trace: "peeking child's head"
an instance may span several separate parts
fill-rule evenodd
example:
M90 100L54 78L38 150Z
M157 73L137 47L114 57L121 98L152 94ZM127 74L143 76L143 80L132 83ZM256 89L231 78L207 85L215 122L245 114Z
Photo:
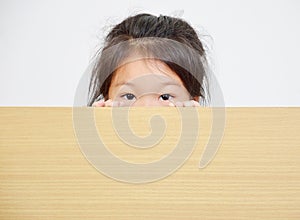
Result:
M188 106L188 102L194 103L205 102L207 98L205 86L207 86L206 57L203 46L194 29L185 21L181 19L167 16L155 16L148 14L139 14L126 19L112 29L106 37L104 47L100 52L97 58L93 71L90 83L90 94L89 107L101 98L101 104L94 106L112 106L103 104L115 102L119 106Z

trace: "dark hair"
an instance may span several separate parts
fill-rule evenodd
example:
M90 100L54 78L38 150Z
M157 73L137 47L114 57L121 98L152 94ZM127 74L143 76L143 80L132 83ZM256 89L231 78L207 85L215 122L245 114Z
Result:
M142 13L129 17L113 27L106 37L103 49L98 52L95 65L93 69L89 87L89 100L88 105L90 106L100 95L107 99L109 89L114 71L121 65L122 61L131 54L136 52L148 57L158 59L166 64L177 74L192 97L199 96L202 102L206 102L208 98L207 81L206 54L203 45L194 29L188 23L182 19L163 15L157 16Z

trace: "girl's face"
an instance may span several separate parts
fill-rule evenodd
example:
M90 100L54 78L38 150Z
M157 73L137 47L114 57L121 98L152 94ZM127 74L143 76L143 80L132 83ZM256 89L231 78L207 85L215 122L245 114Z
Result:
M108 95L109 99L123 103L123 106L169 106L170 103L183 102L193 99L183 84L183 83L176 73L169 68L166 64L160 61L152 59L140 59L126 63L117 69L113 75ZM198 100L195 97L194 100Z

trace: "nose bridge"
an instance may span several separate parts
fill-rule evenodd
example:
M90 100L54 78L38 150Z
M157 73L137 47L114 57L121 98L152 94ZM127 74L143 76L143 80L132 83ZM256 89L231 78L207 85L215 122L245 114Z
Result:
M133 105L134 106L157 106L158 104L158 100L156 99L154 94L146 94L148 95L144 95L138 98Z

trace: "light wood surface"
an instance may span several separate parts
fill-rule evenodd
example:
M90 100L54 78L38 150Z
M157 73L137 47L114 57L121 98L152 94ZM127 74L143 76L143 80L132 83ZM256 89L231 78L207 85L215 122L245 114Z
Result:
M124 183L107 177L95 169L87 160L81 151L73 129L72 108L6 107L0 107L0 219L166 219L300 219L300 108L226 108L226 125L221 145L215 157L205 169L198 168L201 155L210 134L211 120L211 109L199 107L198 112L201 126L198 143L191 156L182 167L171 175L159 181L145 184ZM138 150L124 146L112 129L111 116L111 108L100 108L95 110L97 128L106 144L113 146L110 150L124 160L131 162L149 162L160 158L170 151L178 139L180 124L180 117L174 108L137 108L130 112L130 127L139 135L147 135L150 128L148 122L150 115L156 112L166 117L167 131L165 138L158 146L145 150Z

